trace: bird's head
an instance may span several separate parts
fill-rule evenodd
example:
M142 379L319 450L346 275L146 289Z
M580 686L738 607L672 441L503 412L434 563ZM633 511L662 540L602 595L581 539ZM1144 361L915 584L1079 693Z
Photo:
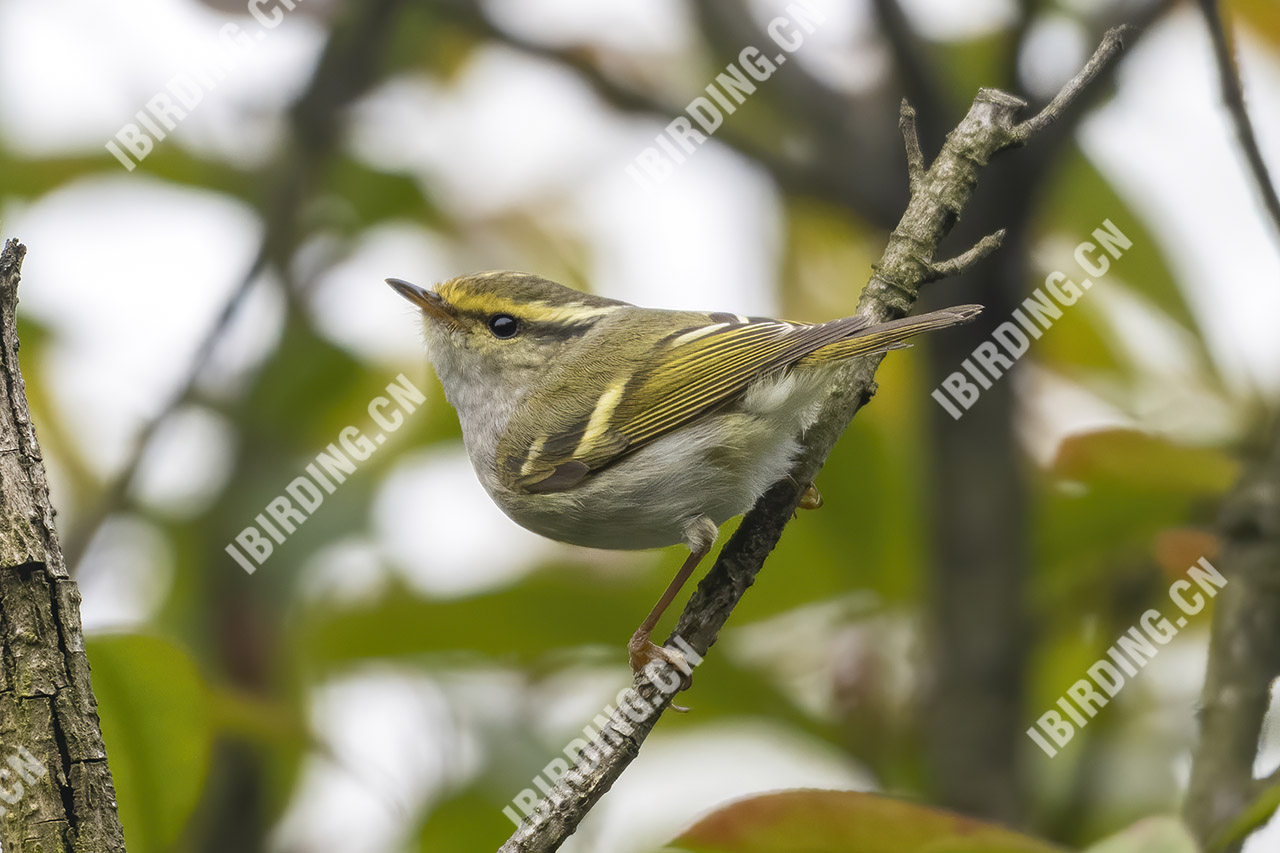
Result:
M508 271L472 273L451 279L429 290L395 278L386 282L423 312L428 351L448 393L461 381L475 384L499 382L505 391L523 391L606 317L629 304L583 293L532 274Z

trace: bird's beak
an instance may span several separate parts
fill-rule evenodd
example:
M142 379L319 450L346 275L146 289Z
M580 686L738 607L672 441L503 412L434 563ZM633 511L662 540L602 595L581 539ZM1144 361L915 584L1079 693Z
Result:
M392 278L387 278L386 282L402 296L436 320L451 325L456 322L452 310L439 294L425 289L400 279Z

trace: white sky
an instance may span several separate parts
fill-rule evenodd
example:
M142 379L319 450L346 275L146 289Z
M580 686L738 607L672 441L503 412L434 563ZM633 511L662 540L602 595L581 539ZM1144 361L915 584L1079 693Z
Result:
M22 308L57 332L43 377L87 460L103 476L120 465L135 431L172 391L215 312L245 270L259 233L251 211L222 195L175 187L119 168L100 147L159 88L210 50L223 19L193 2L98 0L9 0L0 4L0 32L19 33L0 53L0 131L5 145L26 152L100 153L106 173L23 205L0 195L2 233L27 242ZM653 193L642 192L622 170L661 128L655 121L614 119L573 76L496 49L476 57L447 91L416 80L394 80L360 105L351 141L362 156L415 170L471 218L560 198L556 216L580 229L590 246L590 276L599 292L647 304L771 313L780 238L773 189L759 171L719 145L707 145ZM1241 383L1280 392L1280 261L1220 106L1199 27L1188 10L1158 28L1125 60L1118 97L1084 124L1083 148L1152 226L1208 331L1214 359ZM374 509L370 542L343 543L369 569L354 581L322 559L308 580L314 591L360 592L379 584L376 555L385 555L420 588L455 594L500 581L523 568L494 558L522 532L486 504L463 460L445 454L407 455ZM733 731L691 744L659 735L594 818L594 849L620 853L658 839L639 832L653 782L678 767L689 783L665 802L666 834L724 796L765 788L783 775L800 784L854 784L860 777L815 750L777 747L776 733ZM475 266L502 266L499 242L452 249L411 223L375 229L351 257L321 276L315 308L321 329L339 343L411 377L422 377L419 335L411 314L380 281L388 275L436 281ZM277 112L306 80L321 42L322 29L299 14L268 34L163 145L181 145L251 164L278 138ZM687 9L676 0L495 0L492 6L529 37L595 41L612 49L677 55L689 43ZM103 531L84 570L86 628L144 622L173 568L162 544L146 526L124 523ZM353 780L321 762L312 767L276 840L281 851L330 850L333 837L353 838L350 850L396 850L406 811L382 808L369 793L344 827L334 803L352 803ZM232 452L224 426L210 412L187 412L156 451L139 488L144 499L175 512L196 512L219 484L215 457ZM378 674L379 702L363 705L338 684L316 699L316 716L339 746L375 729L396 737L416 735L415 752L440 753L413 708L436 708L435 689L409 676ZM830 15L805 62L843 84L855 86L884 69L884 56L856 48L867 40L867 1L811 0ZM218 360L217 380L227 385L268 351L280 329L280 297L272 282L260 282ZM1247 36L1240 41L1250 106L1272 169L1280 174L1280 71ZM1010 16L1011 0L906 2L911 19L938 39L987 32ZM1118 416L1049 382L1031 382L1031 410L1050 439ZM449 513L455 541L478 543L454 553L431 553L396 532L419 527L396 514L461 500L475 512ZM1028 76L1046 89L1078 62L1080 38L1059 22L1035 34L1045 60L1026 59ZM436 775L396 784L420 801L438 787ZM400 756L392 751L375 762L393 780ZM490 685L485 696L505 701L509 688ZM141 561L158 567L143 578L129 570ZM536 554L545 544L528 536L525 550Z

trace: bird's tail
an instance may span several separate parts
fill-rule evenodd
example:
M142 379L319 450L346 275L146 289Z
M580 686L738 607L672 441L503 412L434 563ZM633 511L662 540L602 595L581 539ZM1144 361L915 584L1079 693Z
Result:
M980 304L962 305L865 327L853 332L850 336L826 345L805 356L800 365L812 365L883 352L908 346L903 341L922 332L944 328L969 322L984 309Z

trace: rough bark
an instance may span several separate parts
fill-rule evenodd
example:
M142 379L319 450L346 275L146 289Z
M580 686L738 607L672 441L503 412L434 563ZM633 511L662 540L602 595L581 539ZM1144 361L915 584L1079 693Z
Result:
M1255 781L1253 773L1263 722L1270 703L1271 684L1280 676L1280 424L1268 458L1249 472L1225 502L1219 522L1225 545L1217 567L1229 581L1216 600L1211 631L1208 667L1201 700L1200 739L1195 749L1184 817L1203 844L1239 816L1264 787L1280 780ZM1225 849L1239 850L1238 844Z
M79 612L80 594L65 566L57 536L44 466L25 397L25 388L18 364L16 320L17 288L25 247L11 239L0 254L0 482L0 809L0 846L9 851L112 853L125 849L84 648Z
M907 146L910 201L859 301L859 313L879 322L905 315L915 303L921 283L960 272L997 248L1003 234L991 235L954 261L934 262L939 243L949 233L975 190L979 171L999 151L1025 144L1033 135L1051 124L1122 49L1122 31L1110 31L1088 64L1041 113L1019 124L1015 118L1026 103L1000 91L981 89L964 119L950 134L935 161L926 168L916 134L913 110L904 103L900 120ZM875 392L874 376L880 358L867 358L850 364L839 378L816 424L805 436L805 449L787 479L771 488L745 518L689 601L668 644L679 636L700 655L705 654L777 542L801 499L804 484L812 482L834 445L858 410ZM500 853L556 850L631 762L672 698L641 677L634 690L658 711L636 722L619 709L602 732L500 849Z

